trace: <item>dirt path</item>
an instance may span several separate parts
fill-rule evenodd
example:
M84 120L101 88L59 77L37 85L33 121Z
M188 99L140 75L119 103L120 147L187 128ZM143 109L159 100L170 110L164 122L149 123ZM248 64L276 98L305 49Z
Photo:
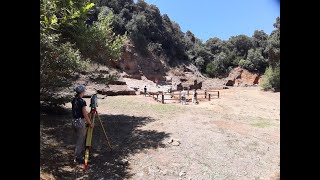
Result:
M99 101L99 111L113 146L113 152L109 151L99 126L94 130L93 152L89 171L84 173L81 171L76 174L79 179L209 179L276 179L280 170L279 160L280 152L280 93L263 92L256 88L233 88L221 91L221 98L206 102L202 102L198 105L160 104L149 98L141 96L118 96ZM70 116L50 117L43 115L41 119L41 175L58 179L75 179L74 166L72 162L73 144L73 136L70 121ZM170 138L179 140L181 144L177 146L167 143Z

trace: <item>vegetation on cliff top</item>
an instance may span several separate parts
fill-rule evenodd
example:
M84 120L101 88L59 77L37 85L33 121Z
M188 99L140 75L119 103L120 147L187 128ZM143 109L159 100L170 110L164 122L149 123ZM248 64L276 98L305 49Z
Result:
M222 40L216 37L211 38L204 43L190 31L182 32L179 24L173 21L165 14L161 15L160 10L155 6L139 0L135 4L134 0L81 0L77 1L67 0L40 0L40 101L56 104L60 104L68 100L64 98L57 98L57 92L71 84L76 74L84 70L88 61L104 62L119 59L126 38L130 39L135 45L136 49L142 56L146 56L150 53L166 58L170 64L181 63L194 63L201 72L211 77L223 77L234 67L240 66L251 71L262 73L269 67L264 78L263 89L275 88L280 89L279 77L280 71L280 18L278 17L274 25L275 29L269 36L262 30L256 30L252 37L241 35L233 36L226 40Z

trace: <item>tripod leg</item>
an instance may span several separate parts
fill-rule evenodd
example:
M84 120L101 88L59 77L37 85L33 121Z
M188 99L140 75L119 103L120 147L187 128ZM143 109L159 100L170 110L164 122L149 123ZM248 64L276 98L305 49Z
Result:
M93 127L92 129L89 125L89 127L87 127L87 130L85 144L85 152L84 165L84 169L85 171L88 167L89 155L89 150L91 146L93 131ZM90 120L91 118L92 124L94 124L95 118L95 113L90 113L89 116Z
M106 133L103 125L99 115L98 114L97 112L98 119L102 128L107 141L110 148L112 150L109 140Z
M89 154L89 148L86 148L85 153L84 166L84 170L87 170L88 166Z

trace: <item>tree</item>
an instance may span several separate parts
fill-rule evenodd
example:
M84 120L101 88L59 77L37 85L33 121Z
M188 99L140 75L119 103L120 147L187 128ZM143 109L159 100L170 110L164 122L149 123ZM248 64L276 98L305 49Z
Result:
M184 39L184 35L178 23L174 22L173 22L171 27L172 31L173 32L171 41L173 45L173 48L171 49L167 49L168 52L170 52L169 55L178 59L186 59L186 55L185 53L186 47Z
M205 46L209 48L212 54L217 54L221 52L223 48L223 44L224 45L222 40L216 37L212 38L211 38L206 41Z
M265 90L273 89L277 91L280 91L280 17L277 17L275 24L274 22L274 27L276 28L271 34L267 42L267 46L265 52L269 54L268 55L269 66L266 70L263 76L261 87Z
M172 21L167 14L161 15L159 8L154 5L151 5L142 0L138 0L135 4L132 0L121 0L117 1L113 0L101 0L103 1L93 0L100 6L96 9L101 12L106 8L101 6L106 6L108 11L105 11L105 16L111 12L113 13L112 24L115 34L124 35L127 31L130 38L135 45L137 51L142 55L148 56L152 54L166 59L170 63L176 61L188 61L196 65L200 71L205 72L214 69L214 76L222 75L228 72L230 68L235 67L239 65L252 71L256 71L263 73L268 63L273 66L280 63L280 18L277 18L274 24L275 29L269 36L262 30L256 30L251 38L243 34L230 37L229 40L222 40L216 37L211 38L204 43L189 30L183 33L178 23ZM82 55L87 58L86 51L91 49L89 48L80 48ZM100 52L91 53L88 57L94 58L94 54L101 56L101 50L94 48ZM100 20L92 18L94 22Z
M225 73L228 67L227 57L226 53L222 52L220 53L219 54L215 56L214 60L217 64L217 69L219 74Z
M202 42L200 39L196 38L194 34L190 31L187 31L184 36L184 40L186 45L186 53L188 57L189 60L197 66L200 71L205 72L206 70L206 65L211 61L214 59L214 55L210 52L210 48L203 43Z
M280 31L280 17L278 17L277 16L276 21L273 25L276 29Z
M229 40L229 41L233 46L236 51L236 54L239 56L246 57L248 50L252 48L252 43L251 38L245 35L240 35L236 36L232 36Z
M271 34L267 42L267 46L265 51L268 55L268 57L270 65L275 66L280 64L280 30L274 30Z
M208 63L206 67L206 73L211 77L215 77L213 76L217 75L216 70L217 66L215 64L213 60L212 62Z
M85 21L87 19L87 15L91 12L91 9L94 5L94 3L90 3L90 1L86 0L80 0L76 2L69 0L40 0L40 31L47 33L58 33L56 34L62 33L67 29L71 27L75 24L81 21Z
M266 68L268 64L265 58L262 56L261 49L255 49L257 50L251 49L248 51L247 60L248 61L250 61L253 65L255 71L256 70L262 72ZM253 69L247 69L249 70L253 70Z
M146 52L146 48L148 43L147 40L146 35L148 32L148 23L144 14L143 13L139 13L134 15L133 16L131 20L130 20L126 26L126 28L128 31L130 36L138 50L143 54L147 53Z
M188 44L189 46L188 47L194 46L192 45L196 43L196 39L194 34L190 31L188 30L185 34L185 38L187 39L189 43Z
M108 61L110 59L117 60L121 53L121 48L125 40L125 36L115 36L112 28L113 16L109 13L107 16L102 14L96 19L92 15L97 12L92 11L94 4L87 0L71 1L73 0L41 0L40 3L40 101L45 104L58 105L65 103L70 99L64 95L59 95L61 91L71 86L78 74L85 70L89 59L94 60L102 54L106 55Z
M274 89L276 91L280 91L280 67L276 67L272 68L271 66L267 68L262 78L262 81L261 86L263 90L269 90Z
M202 69L200 68L204 65L205 61L201 56L198 56L195 61L195 65L199 68L197 69Z
M243 58L242 56L238 55L237 54L238 51L232 43L232 41L224 41L216 37L214 38L210 38L210 39L206 41L205 46L210 50L211 54L216 55L217 55L222 52L224 52L226 56L225 60L224 61L224 67L229 68L233 67L238 66L239 60ZM227 68L226 71L228 71Z
M80 0L76 2L69 0L41 0L40 3L40 101L47 104L58 105L68 101L65 98L57 94L60 90L71 85L73 76L84 69L86 65L86 60L83 59L80 52L76 49L75 44L68 42L68 39L64 38L65 33L79 22L83 22L86 20L87 16L94 4L84 0Z
M110 11L106 16L103 10L98 16L98 20L96 21L90 26L84 23L78 23L78 25L74 27L74 31L72 32L72 36L74 40L85 57L92 59L92 60L104 63L111 60L118 60L121 54L122 50L126 37L126 35L116 35L113 31L112 23L115 16Z
M124 8L129 4L133 4L134 3L133 0L93 0L94 3L99 7L106 6L112 9L115 14L117 14Z
M59 104L63 103L68 100L61 98L56 98L56 93L63 88L70 86L72 82L72 77L78 72L82 71L85 67L85 63L81 60L81 56L79 51L75 49L73 45L70 42L62 43L59 42L59 35L55 34L46 34L42 32L40 35L40 101L44 101L50 104Z
M218 76L223 74L227 72L228 68L226 65L227 55L223 52L222 52L215 56L214 61L210 62L206 67L206 73L210 75L208 76L214 77L218 77Z
M242 59L239 61L239 66L250 71L254 71L255 68L253 63L251 61Z
M261 31L257 30L256 30L253 35L252 39L253 47L256 48L260 48L265 49L267 45L268 36L262 29Z

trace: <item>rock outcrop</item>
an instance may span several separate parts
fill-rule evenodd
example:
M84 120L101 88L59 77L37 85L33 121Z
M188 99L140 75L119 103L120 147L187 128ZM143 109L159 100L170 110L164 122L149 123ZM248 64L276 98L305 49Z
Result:
M125 95L136 95L136 91L133 89L127 87L127 85L108 85L110 86L102 89L97 90L98 93L104 95L110 96Z
M187 82L182 82L178 84L176 89L179 90L183 90L183 88L186 88L190 90L195 89L201 89L202 87L202 82L199 82L198 84L197 80L194 80L193 83Z
M156 78L160 81L164 81L166 80L165 75L165 63L161 61L158 57L154 57L151 53L145 57L140 55L136 52L133 44L127 43L124 48L124 50L121 57L119 61L110 63L112 66L120 69L124 72L121 77L127 78L131 78L141 80L142 76L144 76L148 79L154 81Z
M245 69L243 69L239 67L238 67L236 68L235 68L230 72L228 77L226 78L225 83L226 86L252 86L260 83L260 75L256 73L252 73Z
M112 81L111 81L107 84L112 85L126 85L128 84L124 81L116 80Z

